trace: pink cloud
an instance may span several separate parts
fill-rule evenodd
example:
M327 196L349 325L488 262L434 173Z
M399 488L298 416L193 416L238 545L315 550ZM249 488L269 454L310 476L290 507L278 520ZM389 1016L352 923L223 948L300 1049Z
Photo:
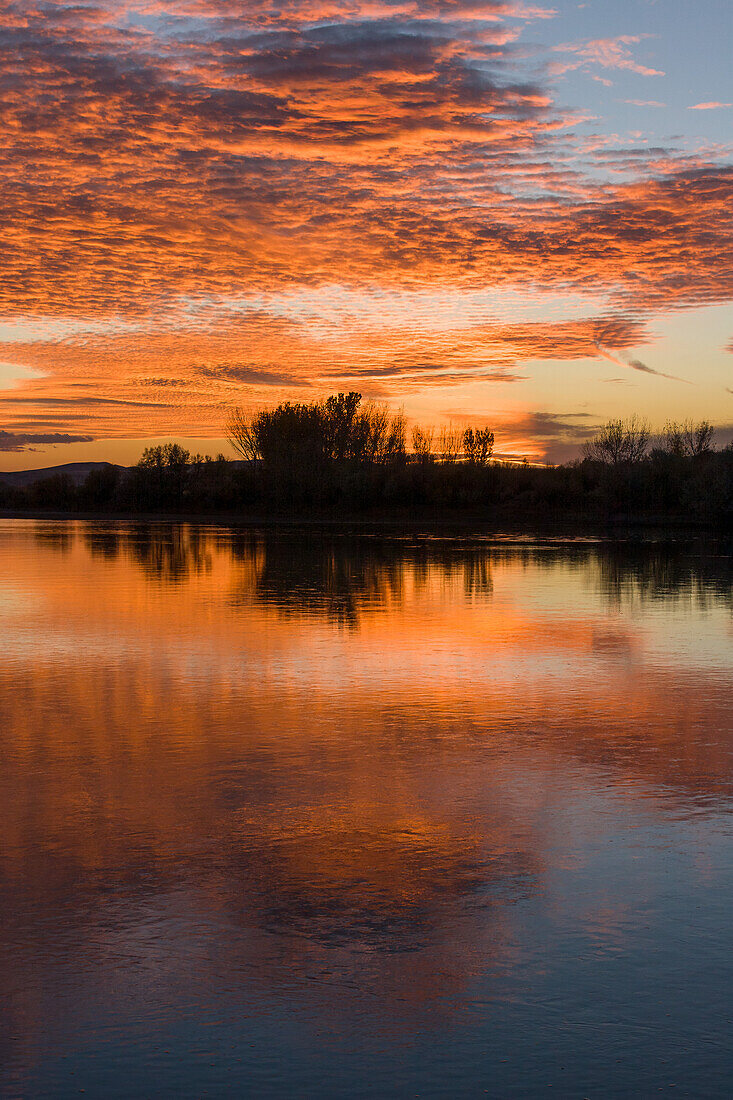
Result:
M551 66L551 72L558 75L588 66L596 65L606 69L626 70L645 76L665 76L663 71L650 68L635 61L629 46L634 45L651 36L647 35L624 35L614 38L598 39L580 43L567 43L553 47L553 52L574 55L576 59L557 63Z

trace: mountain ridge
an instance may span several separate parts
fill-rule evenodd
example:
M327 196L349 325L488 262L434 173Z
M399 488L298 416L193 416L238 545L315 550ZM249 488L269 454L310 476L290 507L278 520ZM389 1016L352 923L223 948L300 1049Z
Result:
M127 467L104 461L88 461L61 464L54 466L37 469L14 471L0 471L0 482L16 488L24 488L46 479L65 475L69 477L76 486L82 484L91 471L112 468L122 473L126 471Z

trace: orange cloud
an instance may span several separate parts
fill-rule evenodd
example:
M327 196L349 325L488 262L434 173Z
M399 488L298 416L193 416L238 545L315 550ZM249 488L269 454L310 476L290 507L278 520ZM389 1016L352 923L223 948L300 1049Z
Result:
M247 11L223 0L185 0L174 9L157 1L125 8L57 3L41 10L10 1L0 11L4 128L0 140L0 187L5 245L0 283L0 351L5 362L42 371L0 397L6 428L17 433L130 434L193 432L219 434L229 400L264 401L299 388L357 384L397 401L416 387L466 380L517 381L531 359L574 360L646 341L651 313L730 300L733 170L723 162L578 135L582 113L559 108L541 68L521 46L523 27L549 12L503 2L376 0L372 3L297 0ZM568 60L547 64L655 73L632 58L640 35L562 46ZM523 295L529 313L509 320L489 302L464 318L460 302L488 290ZM456 310L436 327L417 303L427 294L452 295ZM540 294L554 301L546 321L537 321L529 308ZM338 304L314 309L312 296L343 290ZM588 300L566 316L562 304L568 294ZM400 318L385 321L390 299L402 301ZM610 338L598 326L621 326Z

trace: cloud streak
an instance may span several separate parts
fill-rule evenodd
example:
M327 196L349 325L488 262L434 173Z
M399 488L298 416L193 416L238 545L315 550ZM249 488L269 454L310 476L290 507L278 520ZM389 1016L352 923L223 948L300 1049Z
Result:
M54 445L85 442L90 442L93 437L88 435L74 435L67 433L17 433L0 430L0 452L17 452L43 445Z
M597 343L596 348L599 355L615 365L628 368L642 373L685 383L690 384L689 380L683 379L677 376L656 370L650 367L640 360L631 358L624 359L612 354L605 348L601 345Z

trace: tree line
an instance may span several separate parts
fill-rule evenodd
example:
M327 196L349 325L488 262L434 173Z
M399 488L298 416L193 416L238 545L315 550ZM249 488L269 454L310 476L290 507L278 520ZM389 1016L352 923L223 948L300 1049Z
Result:
M137 465L123 472L113 466L96 467L79 486L61 473L20 490L0 483L0 507L10 510L107 511L130 513L222 513L264 518L271 514L413 514L438 519L469 513L481 518L501 520L597 520L649 519L689 521L728 525L733 522L733 446L715 449L713 428L708 421L669 422L656 435L640 417L610 420L584 446L582 459L550 468L494 459L494 434L489 427L431 429L415 425L409 434L404 415L349 392L308 403L289 402L250 414L235 408L230 417L226 432L239 460L193 454L175 443L146 449Z

